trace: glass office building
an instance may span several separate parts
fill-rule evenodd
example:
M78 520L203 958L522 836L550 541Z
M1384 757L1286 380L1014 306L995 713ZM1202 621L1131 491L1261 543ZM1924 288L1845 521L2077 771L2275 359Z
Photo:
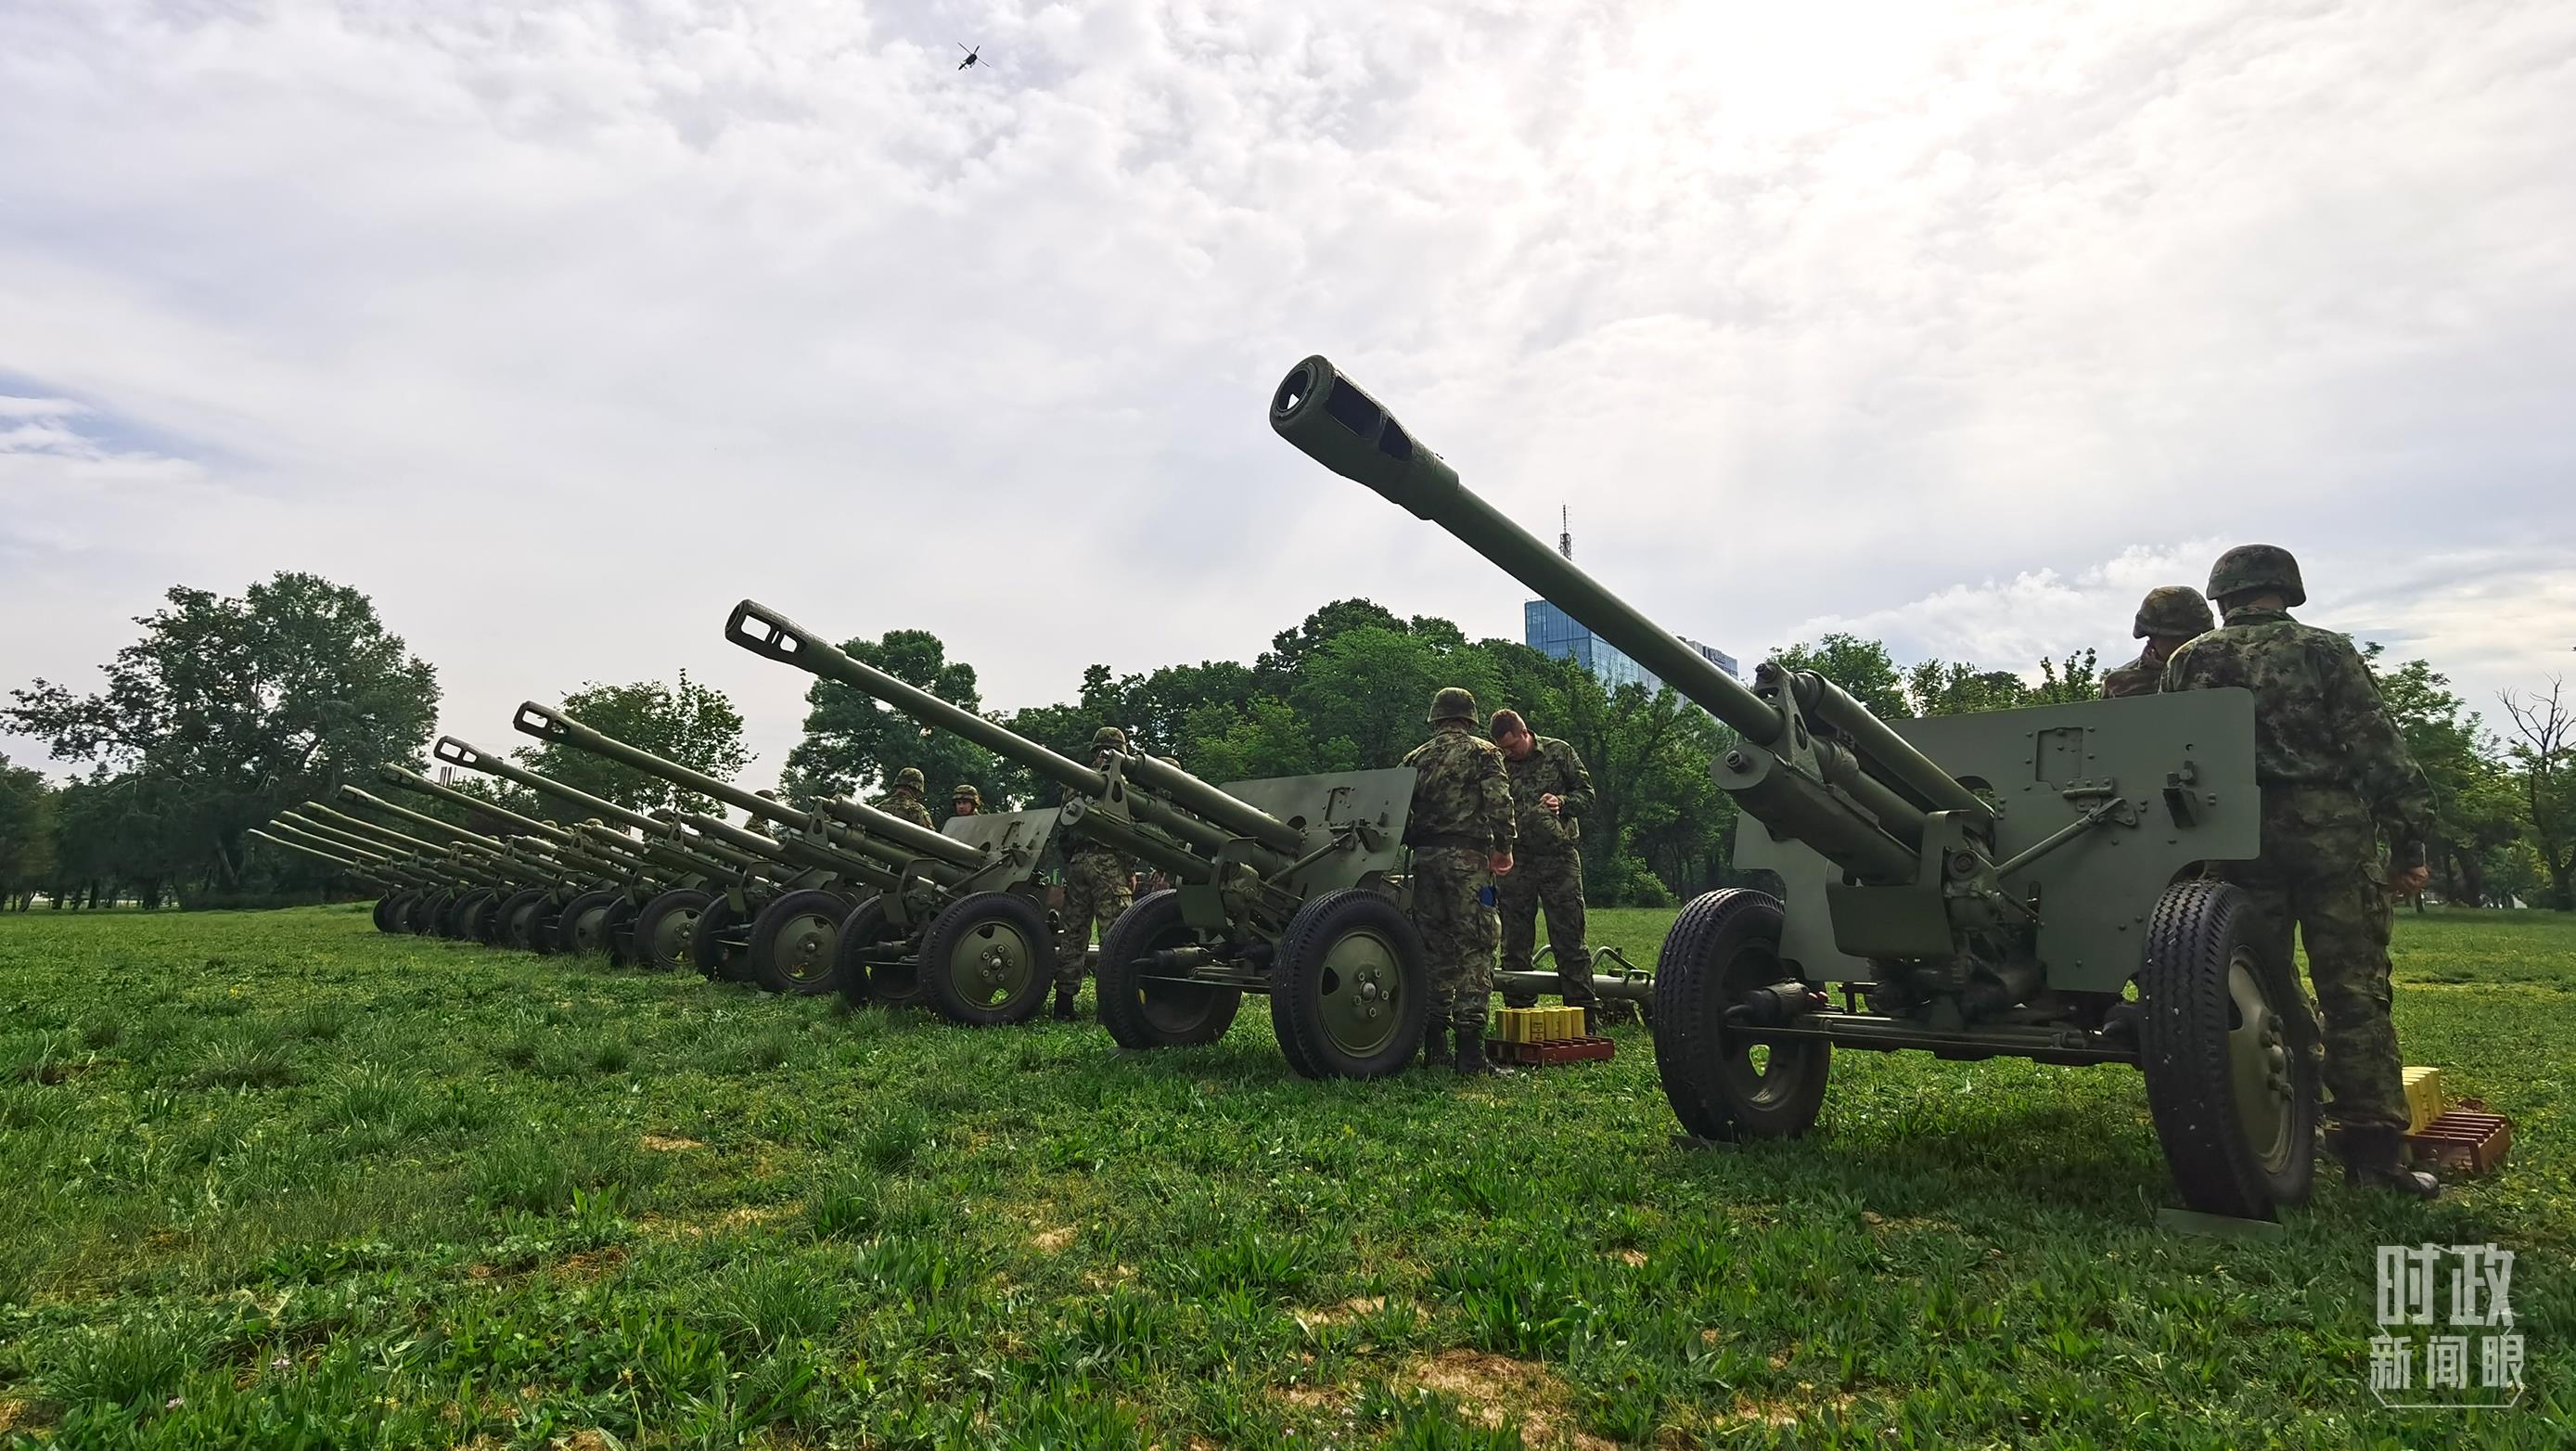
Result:
M1610 690L1633 682L1653 693L1663 683L1631 657L1597 636L1547 600L1529 600L1525 606L1525 644L1554 658L1574 660L1585 667ZM1682 640L1732 677L1738 674L1738 664L1732 656L1686 637Z

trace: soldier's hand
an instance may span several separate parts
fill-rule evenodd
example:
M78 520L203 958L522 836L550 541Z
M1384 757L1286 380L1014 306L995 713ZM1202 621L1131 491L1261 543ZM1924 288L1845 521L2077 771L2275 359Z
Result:
M1507 874L1514 868L1514 854L1508 850L1489 854L1489 870L1496 875Z
M2389 879L2389 889L2393 895L2411 897L2424 889L2429 884L2430 870L2429 865L2419 865L2400 872L2393 872Z
M1553 793L1543 793L1539 800L1540 805L1552 814L1561 814L1561 798Z

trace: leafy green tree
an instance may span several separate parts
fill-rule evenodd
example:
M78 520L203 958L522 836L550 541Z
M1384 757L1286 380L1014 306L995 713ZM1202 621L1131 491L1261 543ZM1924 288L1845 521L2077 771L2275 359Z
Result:
M13 902L24 912L34 891L50 883L55 853L54 792L40 771L9 765L6 755L0 755L0 907Z
M284 806L326 790L333 779L419 756L428 739L438 698L435 671L385 629L367 595L313 575L283 572L233 598L182 586L169 590L166 607L136 621L145 632L105 667L108 689L85 697L44 679L12 693L13 706L0 711L17 729L45 740L55 759L97 762L113 774L116 831L87 840L123 843L141 854L124 868L154 896L160 883L185 878L228 893L239 886L242 833Z
M2043 678L2040 684L2030 688L2025 703L2037 705L2080 702L2100 698L2102 683L2097 650L2088 648L2070 654L2060 661L2043 658L2040 663Z
M2029 702L2030 688L2017 673L2003 670L1980 670L1966 662L1935 659L1921 661L1905 672L1905 691L1911 716L1930 717L2014 708Z
M742 719L723 692L693 682L683 669L675 686L652 681L613 685L588 683L563 698L562 713L611 737L719 780L729 780L751 757L742 744ZM515 751L515 757L529 768L589 794L638 811L667 809L720 814L719 804L661 779L569 745L542 744ZM559 817L569 808L557 807L538 814Z
M1774 654L1772 662L1789 671L1812 670L1837 685L1872 712L1888 719L1907 718L1912 712L1906 696L1904 680L1884 643L1834 631L1813 641L1793 645Z
M2563 682L2553 679L2545 695L2508 692L2501 698L2515 734L2507 746L2507 760L2519 799L2524 837L2547 881L2550 904L2559 910L2576 910L2576 708L2563 700Z
M2380 692L2414 759L2424 771L2435 801L2434 835L2427 848L2440 890L2453 903L2482 906L2491 893L2488 878L2502 854L2520 835L2519 805L2505 771L2493 756L2480 721L2449 688L2449 681L2419 658L2376 676ZM2375 642L2364 648L2365 658L2377 665L2383 648Z

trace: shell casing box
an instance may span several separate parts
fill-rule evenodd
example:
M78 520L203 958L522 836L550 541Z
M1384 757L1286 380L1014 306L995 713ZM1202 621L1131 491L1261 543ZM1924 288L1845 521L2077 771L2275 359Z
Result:
M2403 1069L2403 1087L2409 1110L2410 1120L2408 1133L2420 1133L2444 1112L2446 1101L2440 1069L2431 1067L2408 1067Z
M1527 1020L1533 1010L1506 1007L1498 1014L1497 1035L1502 1041L1513 1042L1529 1041L1529 1027Z
M1551 1035L1558 1040L1573 1040L1582 1036L1581 1011L1580 1007L1561 1007L1553 1011L1556 1031Z

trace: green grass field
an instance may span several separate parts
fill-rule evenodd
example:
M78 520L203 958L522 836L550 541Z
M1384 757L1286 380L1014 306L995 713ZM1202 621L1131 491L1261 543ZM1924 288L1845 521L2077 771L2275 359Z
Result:
M2135 1072L1843 1054L1819 1133L1799 1144L1675 1148L1643 1030L1622 1028L1617 1061L1466 1086L1444 1070L1364 1085L1292 1078L1256 1002L1216 1046L1122 1056L1094 1023L980 1031L702 981L377 934L359 909L259 914L0 914L0 1438L73 1445L894 1446L2387 1446L2576 1444L2569 1079L2576 1070L2576 921L2532 915L2401 920L2399 1024L2410 1054L2517 1119L2514 1162L2426 1207L2347 1192L2333 1176L2277 1242L2211 1242L2151 1227L2169 1191ZM2391 1414L2366 1389L2377 1244L2508 1245L2530 1389L2512 1411ZM1649 962L1668 913L1602 912L1602 936Z

